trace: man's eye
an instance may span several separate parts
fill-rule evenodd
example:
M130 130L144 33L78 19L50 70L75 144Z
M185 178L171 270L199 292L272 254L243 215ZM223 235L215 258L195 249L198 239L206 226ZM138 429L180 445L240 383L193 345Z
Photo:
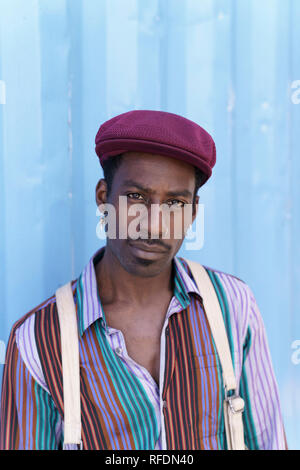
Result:
M168 201L167 205L168 204L175 205L182 208L185 206L185 203L182 201L175 199L174 200Z
M143 196L141 194L137 193L130 193L126 195L131 199L139 199L139 198L143 199Z

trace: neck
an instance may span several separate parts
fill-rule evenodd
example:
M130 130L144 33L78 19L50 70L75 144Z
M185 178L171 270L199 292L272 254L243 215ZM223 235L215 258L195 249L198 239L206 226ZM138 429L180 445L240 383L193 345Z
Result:
M102 304L109 304L118 303L134 305L142 308L147 307L152 304L155 298L165 296L172 297L173 293L172 266L172 261L165 269L155 276L151 277L143 277L131 274L125 270L111 250L106 245L104 253L101 259L97 264L95 268L98 290Z

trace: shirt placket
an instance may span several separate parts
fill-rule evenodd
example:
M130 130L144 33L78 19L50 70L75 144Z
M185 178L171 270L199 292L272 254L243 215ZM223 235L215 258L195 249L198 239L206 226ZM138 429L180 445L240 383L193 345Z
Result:
M139 364L132 358L128 355L124 336L121 330L116 329L105 325L104 319L102 321L102 325L105 329L107 339L112 349L117 355L125 364L131 373L133 373L140 381L145 391L155 410L156 418L159 426L160 420L159 393L157 385L153 378L146 368ZM154 449L160 449L159 437Z
M162 330L161 336L160 351L160 385L159 389L160 397L160 414L161 432L160 436L161 444L161 450L167 450L164 413L164 409L167 408L167 402L163 398L164 383L165 369L166 347L166 334L168 334L169 330L168 322L171 315L178 312L183 309L179 302L175 296L173 296L168 309L165 320Z
M155 450L166 450L165 426L163 409L167 406L166 402L163 400L162 395L164 384L165 363L166 333L168 333L168 323L170 316L174 313L178 313L182 308L177 298L173 296L170 302L162 329L160 341L160 370L159 374L160 380L158 387L152 376L147 369L139 364L128 355L124 336L121 330L120 330L107 326L103 318L101 321L102 326L104 327L107 339L111 347L114 351L124 362L130 371L138 377L148 396L155 409L158 426L160 423L160 432L159 437L155 446ZM150 383L148 387L144 386L146 382Z

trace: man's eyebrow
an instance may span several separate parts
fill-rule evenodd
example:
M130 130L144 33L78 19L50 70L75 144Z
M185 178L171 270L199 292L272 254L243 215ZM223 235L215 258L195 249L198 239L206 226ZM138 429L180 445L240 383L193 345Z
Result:
M134 187L144 192L151 193L155 192L150 188L146 187L137 182L133 180L125 180L122 185L123 186L127 185L128 186ZM170 191L166 193L166 196L171 197L179 196L186 197L192 197L193 195L189 190L185 189L180 189L176 190Z
M182 190L172 191L166 192L167 196L173 197L178 196L187 197L191 197L194 195L188 190L184 189Z

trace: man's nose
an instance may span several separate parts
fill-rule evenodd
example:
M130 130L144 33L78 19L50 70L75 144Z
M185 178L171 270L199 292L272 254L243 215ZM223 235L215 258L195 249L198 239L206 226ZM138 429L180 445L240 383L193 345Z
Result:
M162 211L159 204L150 204L147 210L142 218L140 222L140 230L143 235L148 235L148 239L154 238L155 239L160 239L167 236L169 232L168 221L163 209Z

